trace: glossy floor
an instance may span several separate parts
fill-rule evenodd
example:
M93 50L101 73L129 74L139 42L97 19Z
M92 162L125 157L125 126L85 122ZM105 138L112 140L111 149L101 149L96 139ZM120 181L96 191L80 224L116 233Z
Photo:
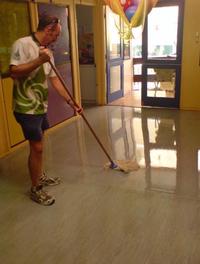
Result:
M10 155L0 160L0 263L9 264L30 264L34 263L43 264L165 264L200 264L200 258L200 150L200 112L154 109L144 109L128 107L106 106L87 109L85 114L111 156L115 159L136 160L141 168L128 174L112 170L104 170L103 166L108 160L81 119L64 126L48 134L46 138L45 158L46 170L49 176L56 175L62 177L62 184L48 189L56 198L56 203L50 207L43 207L31 201L27 194L30 185L26 163L28 149L26 145Z
M124 96L116 100L112 101L109 105L122 106L141 107L141 93L140 89L136 90L133 90L129 92Z

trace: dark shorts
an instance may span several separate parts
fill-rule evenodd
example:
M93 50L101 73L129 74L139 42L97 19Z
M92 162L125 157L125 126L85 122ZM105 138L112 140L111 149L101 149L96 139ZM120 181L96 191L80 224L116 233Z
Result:
M49 128L49 122L48 124L47 114L38 115L26 114L18 113L14 112L14 115L17 122L21 125L25 139L30 140L36 141L40 141L42 138L44 131Z

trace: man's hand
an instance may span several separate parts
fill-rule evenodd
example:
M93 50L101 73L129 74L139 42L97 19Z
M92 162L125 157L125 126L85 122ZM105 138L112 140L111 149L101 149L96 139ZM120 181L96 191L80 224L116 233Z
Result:
M48 49L44 47L40 47L39 53L39 57L43 63L50 61L51 57L51 55L49 49Z
M79 106L74 104L73 100L69 99L68 101L67 99L67 103L79 114L81 114L83 112L83 108Z
M75 106L75 111L79 114L81 115L83 111L83 109L84 108Z

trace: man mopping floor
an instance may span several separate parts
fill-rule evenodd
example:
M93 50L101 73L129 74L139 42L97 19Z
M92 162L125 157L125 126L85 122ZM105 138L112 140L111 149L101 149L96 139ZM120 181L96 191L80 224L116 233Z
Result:
M10 72L11 76L14 80L13 95L13 107L14 115L18 123L21 125L25 139L29 140L30 152L28 162L28 166L32 184L30 194L31 199L36 202L43 205L51 205L55 202L55 198L43 190L43 186L59 184L60 180L59 178L48 178L43 172L43 166L44 132L49 126L47 117L48 99L48 93L47 78L49 79L52 85L57 91L66 101L70 105L77 111L81 113L82 109L74 105L74 104L48 62L54 63L54 61L52 53L48 47L51 43L55 42L59 36L61 31L61 25L59 19L56 17L47 15L43 15L39 20L37 31L30 36L24 37L19 39L13 44L10 63Z

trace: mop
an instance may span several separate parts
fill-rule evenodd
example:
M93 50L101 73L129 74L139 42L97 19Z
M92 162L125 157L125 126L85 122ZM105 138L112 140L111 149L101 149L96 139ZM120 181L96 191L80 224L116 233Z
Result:
M122 160L114 161L108 153L107 151L97 136L95 132L89 123L84 114L83 111L80 113L78 113L83 119L87 125L89 129L93 135L103 151L107 157L109 161L109 163L105 164L104 168L108 168L124 172L124 173L128 173L134 170L137 170L139 167L136 161L132 160L128 160L124 161ZM74 104L77 108L81 108L79 106L68 90L66 85L65 82L60 74L57 69L51 61L49 61L50 64L53 70L62 84L71 100L72 100ZM70 106L75 110L76 111L75 107Z

